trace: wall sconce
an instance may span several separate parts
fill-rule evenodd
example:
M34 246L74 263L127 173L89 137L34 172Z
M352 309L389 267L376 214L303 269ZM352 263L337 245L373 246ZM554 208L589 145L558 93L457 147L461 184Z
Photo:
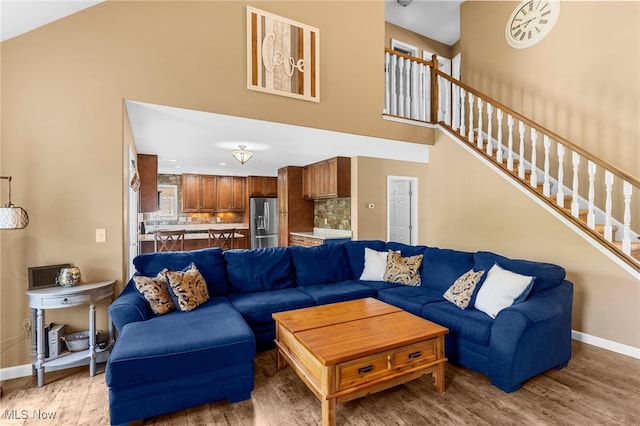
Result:
M239 145L240 150L236 150L232 151L232 154L235 159L242 164L244 164L249 161L252 157L254 153L251 151L245 150L246 146L247 145Z
M23 208L14 206L11 201L11 184L12 176L0 176L0 179L9 181L9 202L4 207L0 208L0 229L23 229L28 225L29 221L28 214Z

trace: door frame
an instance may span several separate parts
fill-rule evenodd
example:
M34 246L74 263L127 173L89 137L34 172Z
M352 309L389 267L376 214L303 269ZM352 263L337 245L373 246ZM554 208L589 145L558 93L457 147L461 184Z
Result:
M396 181L410 181L410 225L411 229L410 236L410 245L416 245L418 240L418 202L417 198L418 190L418 178L414 176L407 176L387 175L386 200L386 240L389 241L390 235L390 193L389 189L392 183Z

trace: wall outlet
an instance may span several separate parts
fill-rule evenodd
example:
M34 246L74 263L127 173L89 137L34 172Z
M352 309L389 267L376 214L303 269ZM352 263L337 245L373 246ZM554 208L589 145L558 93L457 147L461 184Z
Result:
M221 218L220 217L216 217L216 222L219 223L221 222Z
M95 238L96 242L101 243L106 242L106 229L96 229L95 234Z

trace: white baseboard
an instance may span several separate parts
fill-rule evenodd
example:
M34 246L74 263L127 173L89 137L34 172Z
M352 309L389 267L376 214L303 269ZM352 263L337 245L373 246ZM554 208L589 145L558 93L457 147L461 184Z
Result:
M6 380L24 377L32 375L32 364L26 364L17 366L4 368L0 369L0 380Z
M638 359L640 359L640 348L637 348L608 340L577 331L572 330L572 339L588 344ZM32 374L32 368L31 364L26 364L24 365L9 367L0 369L0 380L6 380L29 376Z
M572 339L591 345L595 346L628 356L638 359L640 359L640 348L637 348L608 340L577 331L572 330Z

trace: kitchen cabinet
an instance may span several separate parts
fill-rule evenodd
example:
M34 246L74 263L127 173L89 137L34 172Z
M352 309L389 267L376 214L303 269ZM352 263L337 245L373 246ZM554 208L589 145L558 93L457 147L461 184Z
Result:
M246 178L242 177L224 176L217 176L217 206L216 211L221 212L244 212L246 207L245 192Z
M248 197L273 197L277 196L277 177L255 176L247 176Z
M137 154L137 164L140 181L139 195L140 197L139 208L139 212L156 212L158 209L158 176L157 155Z
M216 198L217 190L217 176L204 175L182 174L182 211L190 213L193 212L212 212L217 211L217 202Z
M303 167L288 166L278 170L277 188L278 198L278 234L279 246L289 246L290 232L308 232L313 230L314 222L314 205L313 201L304 199L302 195L302 181Z
M315 163L305 166L303 177L303 197L306 199L320 199L333 198L350 197L351 178L351 159L347 157L337 157L330 159Z

